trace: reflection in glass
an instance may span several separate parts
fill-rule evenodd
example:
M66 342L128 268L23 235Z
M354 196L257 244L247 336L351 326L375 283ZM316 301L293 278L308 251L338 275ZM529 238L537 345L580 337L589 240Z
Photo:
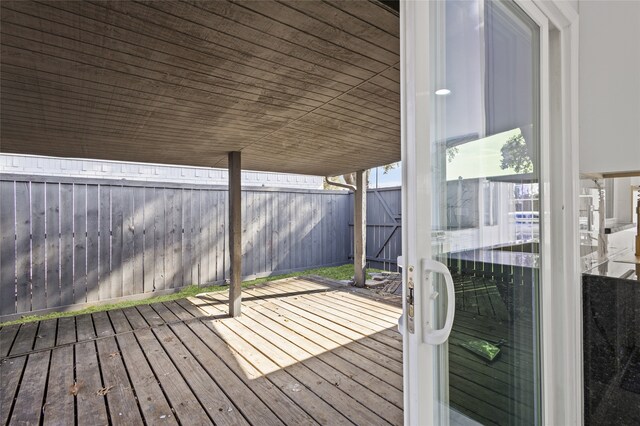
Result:
M449 402L451 424L475 422L486 424L539 424L538 292L539 284L539 138L538 27L512 2L466 0L435 3L432 15L432 59L433 81L431 141L433 185L433 251L436 258L447 263L453 275L456 288L456 317L451 337L440 353L440 365L445 371L448 363L448 383L441 393L441 399ZM445 96L435 95L435 89L447 88L450 92Z

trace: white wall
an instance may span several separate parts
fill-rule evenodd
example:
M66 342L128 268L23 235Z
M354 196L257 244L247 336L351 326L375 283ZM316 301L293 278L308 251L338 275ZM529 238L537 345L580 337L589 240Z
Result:
M579 5L580 33L579 91L580 139L580 173L608 173L640 171L640 1L626 1L580 0Z

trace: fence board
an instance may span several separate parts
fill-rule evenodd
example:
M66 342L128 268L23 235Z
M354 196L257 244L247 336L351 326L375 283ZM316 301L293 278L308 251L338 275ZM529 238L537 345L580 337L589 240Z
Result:
M211 217L211 225L215 224L210 238L213 238L210 246L214 252L215 260L213 264L213 255L211 261L211 265L215 265L215 269L210 280L219 282L224 281L229 275L228 269L230 264L227 247L228 245L228 232L226 225L228 221L229 213L226 192L217 192L212 194L215 198L215 207L211 209L211 214L215 214L215 218Z
M143 210L144 218L143 241L144 248L143 261L143 281L144 293L154 291L155 265L155 212L157 201L155 195L155 188L144 188L144 201Z
M191 224L192 230L190 242L191 240L191 273L192 283L195 284L200 285L199 268L199 264L200 260L198 255L200 252L200 191L194 188L191 193Z
M166 243L165 252L165 288L173 288L173 279L175 271L174 256L174 249L175 227L174 221L175 209L175 193L176 189L165 189L165 245Z
M138 187L128 188L132 191L133 215L132 227L133 241L133 271L132 294L140 294L144 292L144 276L143 272L144 264L144 234L145 228L144 205L145 189Z
M16 182L15 187L15 204L16 224L15 233L16 255L16 276L17 310L22 311L31 309L31 292L30 273L31 255L30 250L31 242L30 203L29 182Z
M110 299L111 295L110 268L111 234L111 187L107 185L99 185L99 269L98 300Z
M202 227L201 234L202 247L201 262L201 276L202 284L208 283L212 281L210 277L212 269L215 277L216 262L215 258L216 252L212 246L212 242L211 233L214 232L216 221L218 218L218 213L212 208L216 208L212 197L219 195L215 192L207 191L202 191L201 198L202 209L201 214Z
M124 203L123 188L120 186L111 186L111 241L110 280L111 298L117 298L123 296L123 239Z
M228 213L227 192L222 188L203 186L141 185L110 181L57 179L52 177L29 177L22 180L14 175L0 178L0 209L2 233L1 286L0 317L61 306L93 302L185 286L190 284L220 282L228 276L229 261L227 219ZM347 260L349 249L345 239L348 235L349 201L346 193L256 188L243 190L244 219L243 230L245 257L243 272L246 277L331 264ZM20 294L16 296L16 274L20 275Z
M174 239L173 249L174 257L174 271L172 279L172 288L177 288L181 287L183 282L182 265L183 223L183 189L177 189L175 192L174 204L175 203L173 219Z
M181 267L182 279L181 283L193 284L192 273L192 249L193 235L192 200L192 189L183 189L182 192L183 218L183 226L182 263Z
M126 187L122 187L122 209L123 213L122 220L122 262L122 291L123 297L138 293L133 289L137 286L134 277L134 234L135 230L134 225L134 217L135 213L134 208L133 192L134 188Z
M154 215L155 220L154 224L155 230L155 249L154 253L155 265L154 286L154 290L161 290L165 289L165 254L166 250L165 231L165 192L164 188L155 188L155 199L156 199Z
M241 203L243 212L242 217L242 275L244 276L251 275L251 271L253 271L256 253L253 251L253 247L255 236L255 227L253 209L253 204L255 193L251 192L250 193L244 192L242 195Z
M194 263L195 272L194 280L198 285L202 285L203 281L202 270L202 253L204 252L203 237L203 199L202 199L204 191L199 189L194 192L193 197L195 204L194 210L193 212L195 220Z
M45 184L41 182L31 182L31 241L32 245L31 274L32 289L31 290L31 309L35 310L47 308L46 291L46 243L45 234L46 230L45 226L46 222L45 197Z
M87 248L87 186L82 184L76 184L74 187L74 194L73 234L74 238L73 259L73 303L85 303L87 299L87 261L86 263Z
M60 253L59 257L60 265L60 286L61 302L62 306L72 305L74 302L73 298L74 288L73 265L74 246L73 235L73 227L74 213L73 209L74 203L73 196L74 184L60 184L60 203L59 207L60 225L60 244L59 249Z
M95 301L99 299L99 266L100 262L99 251L99 208L100 206L98 185L86 185L86 230L87 234L86 245L87 290L86 295L87 302Z
M61 306L61 302L60 279L59 275L60 271L59 257L60 239L59 227L60 219L59 215L60 211L59 197L60 183L47 183L45 187L46 207L46 257L47 261L46 266L46 287L47 307Z
M0 315L8 315L16 312L15 273L15 228L14 181L2 181L0 184L0 229L1 233L0 240L1 245L0 250Z

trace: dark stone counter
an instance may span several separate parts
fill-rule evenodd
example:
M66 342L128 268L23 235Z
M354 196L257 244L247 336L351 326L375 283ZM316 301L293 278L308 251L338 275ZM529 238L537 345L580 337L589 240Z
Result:
M586 274L583 277L583 331L585 406L585 425L633 425L640 424L640 282L606 276Z

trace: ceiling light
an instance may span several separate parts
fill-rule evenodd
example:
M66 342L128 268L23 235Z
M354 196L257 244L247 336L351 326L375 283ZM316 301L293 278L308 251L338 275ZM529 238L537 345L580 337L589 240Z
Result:
M435 94L441 96L445 96L450 94L452 92L448 89L439 89L435 91Z

